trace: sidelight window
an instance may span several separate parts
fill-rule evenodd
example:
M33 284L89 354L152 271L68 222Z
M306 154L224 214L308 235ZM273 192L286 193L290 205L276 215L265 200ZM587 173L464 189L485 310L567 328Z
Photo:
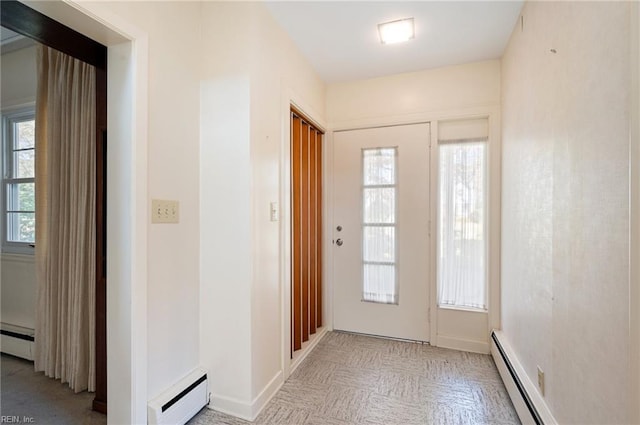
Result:
M487 232L486 201L487 197L486 182L486 140L463 140L461 141L441 143L439 147L439 199L438 224L438 305L443 306L469 308L485 310L487 306L486 299L486 240Z

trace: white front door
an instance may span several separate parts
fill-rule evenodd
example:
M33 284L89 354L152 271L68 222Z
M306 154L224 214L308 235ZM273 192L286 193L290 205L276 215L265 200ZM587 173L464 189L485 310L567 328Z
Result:
M334 279L334 329L421 341L429 341L429 135L429 123L334 132L334 227L333 231Z

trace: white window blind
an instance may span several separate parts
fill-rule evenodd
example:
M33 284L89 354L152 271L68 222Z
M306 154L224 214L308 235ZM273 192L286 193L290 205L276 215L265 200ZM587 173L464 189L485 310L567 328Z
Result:
M392 304L397 304L398 299L397 280L396 248L397 244L396 236L397 182L397 148L377 148L362 150L363 189L362 194L362 239L363 271L363 300L367 301Z
M438 302L440 306L486 309L486 236L487 232L486 209L486 139L471 139L452 142L440 142L439 147L439 200L438 223Z

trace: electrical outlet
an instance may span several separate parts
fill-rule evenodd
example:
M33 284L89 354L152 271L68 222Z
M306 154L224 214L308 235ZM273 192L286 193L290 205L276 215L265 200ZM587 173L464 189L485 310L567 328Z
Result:
M542 396L544 396L545 389L544 378L544 373L540 367L538 365L537 367L538 383L538 387Z
M152 223L179 223L179 202L170 200L157 200L153 199L152 204L151 218Z

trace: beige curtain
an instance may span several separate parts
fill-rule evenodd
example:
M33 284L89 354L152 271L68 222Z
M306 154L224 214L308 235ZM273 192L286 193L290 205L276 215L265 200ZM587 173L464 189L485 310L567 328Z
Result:
M36 259L38 284L35 335L35 369L68 384L74 391L95 390L95 207L95 71L94 67L48 47L38 46L38 84L36 108Z

